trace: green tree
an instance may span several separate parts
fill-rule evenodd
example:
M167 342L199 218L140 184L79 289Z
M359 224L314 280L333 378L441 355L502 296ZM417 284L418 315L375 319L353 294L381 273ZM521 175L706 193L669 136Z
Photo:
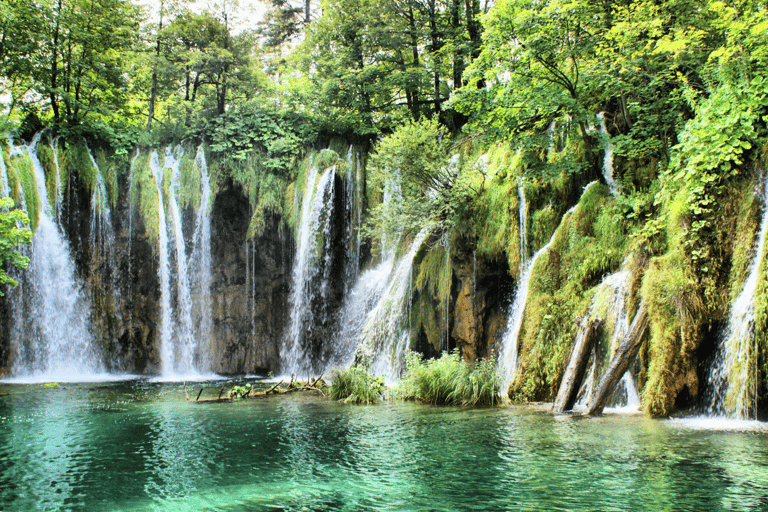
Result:
M22 211L14 208L13 200L9 198L0 198L0 285L7 285L16 286L17 282L8 275L4 267L7 262L17 268L24 269L28 266L29 259L17 250L20 244L28 245L31 241L33 235L27 227L19 227L19 223L28 224L29 220L26 214ZM4 295L0 288L0 296Z

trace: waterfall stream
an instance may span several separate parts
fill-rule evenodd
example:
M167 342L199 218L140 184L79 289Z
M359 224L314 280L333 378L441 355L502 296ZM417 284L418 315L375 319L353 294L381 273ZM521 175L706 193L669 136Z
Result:
M149 165L157 186L158 198L158 241L159 263L158 272L161 288L160 336L159 344L161 375L165 379L182 379L199 378L210 372L210 340L212 329L210 298L211 272L210 245L210 187L205 158L201 145L197 150L195 162L201 173L201 202L196 212L191 252L188 256L181 209L179 203L181 191L181 173L180 168L182 148L166 148L162 166L157 151L152 151ZM170 171L170 184L165 191L166 170Z
M305 342L306 331L313 327L312 302L324 298L328 290L327 276L322 276L320 286L315 285L318 273L330 267L329 262L324 265L318 264L323 257L329 258L329 252L324 250L329 242L334 196L334 185L335 167L329 167L318 176L319 171L314 164L310 164L301 207L301 219L297 236L297 247L293 266L292 285L290 300L291 315L288 336L284 344L281 359L282 370L286 373L304 373L315 370L312 359Z
M13 377L47 381L79 381L103 378L104 367L101 355L90 330L91 310L89 303L76 276L75 267L69 244L54 218L56 206L49 203L45 172L37 155L37 149L41 136L39 132L25 149L33 168L39 204L39 219L30 251L30 263L23 275L23 279L19 287L10 291L14 305L14 326L11 332L11 346L14 353L12 372Z
M507 318L506 328L501 343L501 348L498 359L498 371L501 383L500 392L504 397L514 378L517 367L518 351L518 340L523 323L526 304L528 296L529 282L535 264L539 257L547 251L555 239L557 228L546 245L540 248L530 260L526 262L521 247L521 265L516 293ZM563 220L573 212L578 205L578 202L563 215ZM584 188L585 192L596 182L592 182ZM521 214L521 223L525 221L525 217ZM526 227L521 224L521 232ZM523 239L521 234L521 244Z
M613 159L614 147L612 143L606 141L604 149L603 170L604 178L609 187L610 192L615 195L619 193L619 188L613 177ZM610 136L607 129L604 113L601 112L597 114L600 124L600 134L604 139L609 140Z
M610 352L614 353L629 331L630 323L627 310L630 290L631 274L627 269L627 261L620 270L603 278L599 288L594 297L589 312L589 317L602 318L604 327L611 331ZM626 412L636 412L641 404L634 377L629 369L622 378L614 394L614 398L610 406ZM589 372L580 390L576 407L585 408L592 399L592 394L597 387L599 381L598 368L598 362L593 354Z
M757 349L755 345L755 301L766 236L768 229L768 185L763 177L759 186L762 192L763 212L755 251L743 289L732 305L731 311L709 379L709 383L712 387L712 399L709 410L710 415L730 415L740 419L756 418L757 411Z
M10 188L8 180L5 159L0 152L0 197L10 197Z
M410 336L410 330L403 325L410 312L411 279L414 259L417 252L429 234L429 229L425 228L414 239L409 250L399 261L391 273L384 292L374 308L366 317L357 356L370 364L372 373L386 376L390 382L394 379L398 378L404 367L404 355Z

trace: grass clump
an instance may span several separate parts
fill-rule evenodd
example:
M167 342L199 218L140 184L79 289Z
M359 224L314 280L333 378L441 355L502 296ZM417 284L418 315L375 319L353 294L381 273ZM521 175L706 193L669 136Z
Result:
M500 381L494 362L488 359L471 363L462 361L458 350L444 352L442 357L425 361L420 353L409 352L406 356L406 370L396 390L397 394L400 398L415 400L431 404L450 405L497 405L500 401Z
M385 388L384 381L384 376L374 376L365 366L353 366L349 368L334 370L332 374L332 383L330 389L330 397L338 401L370 404L378 402L382 397Z

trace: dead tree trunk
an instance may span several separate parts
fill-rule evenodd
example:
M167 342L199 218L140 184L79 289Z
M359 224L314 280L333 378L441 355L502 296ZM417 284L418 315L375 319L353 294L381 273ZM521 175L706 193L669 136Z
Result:
M641 303L640 307L635 316L628 332L615 354L608 368L601 379L597 390L592 401L588 406L587 415L601 414L609 397L622 377L636 357L648 329L649 323L646 303Z
M579 390L584 378L589 362L589 358L599 334L601 323L601 319L595 319L585 316L580 319L578 331L570 357L553 406L553 412L562 413L572 409L577 399Z

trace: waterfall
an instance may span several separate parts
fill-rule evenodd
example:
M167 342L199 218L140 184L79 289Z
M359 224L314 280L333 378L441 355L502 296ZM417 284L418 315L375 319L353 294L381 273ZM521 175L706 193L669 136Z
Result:
M356 350L360 344L362 335L368 315L380 301L388 284L394 265L394 258L390 258L373 268L362 273L357 280L354 286L346 296L339 315L339 327L337 335L332 339L329 349L331 355L328 361L327 369L351 366L354 362Z
M166 219L163 189L163 169L159 162L158 152L153 151L150 158L150 168L156 182L158 197L158 241L159 263L158 270L161 288L160 307L160 343L159 350L160 354L161 374L166 377L174 372L174 335L173 310L171 305L170 264Z
M207 164L203 144L199 145L196 152L195 162L201 173L201 198L196 217L190 281L191 289L197 292L192 296L193 331L197 340L198 360L198 369L207 370L211 368L211 341L213 337L213 322L211 308L212 261L211 256L211 221L210 217L211 190Z
M505 395L514 377L517 366L518 348L518 339L524 318L524 314L528 293L530 277L534 266L538 258L547 251L554 240L555 234L553 234L549 242L538 251L528 263L522 264L516 293L507 321L507 326L502 341L502 346L499 357L499 374L501 378L500 392Z
M7 170L4 157L1 150L0 152L0 197L10 197L10 188L7 175Z
M519 227L520 249L520 274L522 274L527 257L527 205L524 190L524 183L522 179L518 182L519 209Z
M359 233L361 218L361 214L357 192L358 188L359 170L355 165L356 161L354 158L354 146L350 145L348 150L347 159L347 175L345 187L345 215L347 219L346 241L347 253L347 264L345 272L345 285L348 287L355 283L359 269L360 251L361 246Z
M408 252L400 260L391 275L384 292L374 308L366 317L362 333L362 340L356 356L371 363L371 370L374 374L385 375L391 380L397 378L403 370L403 359L410 335L410 330L405 328L403 324L410 312L411 279L414 257L429 233L429 228L425 228L416 236Z
M604 178L609 187L611 194L615 195L619 193L619 189L613 177L613 159L614 147L612 143L606 142L604 150L603 173ZM600 111L597 115L600 122L600 133L606 140L610 139L606 124L604 113Z
M766 236L768 229L768 185L764 177L760 184L762 189L763 211L757 245L743 289L733 304L727 326L723 334L720 346L709 379L713 392L709 413L715 415L734 415L739 419L756 418L757 410L758 357L754 332L755 322L755 301Z
M528 296L529 282L532 271L538 258L547 251L555 239L557 228L548 243L537 251L533 257L527 262L522 258L516 293L507 320L506 329L501 342L501 349L498 360L498 372L501 378L500 394L505 395L514 378L517 367L518 351L518 340L523 322L525 309ZM563 216L563 220L573 212L578 204L568 210ZM585 193L594 182L593 182L584 187ZM520 226L522 232L525 226ZM521 216L521 223L525 218Z
M12 374L16 377L45 381L78 381L95 379L105 372L101 357L89 327L91 319L91 308L76 277L75 267L69 245L53 218L55 208L49 203L44 170L37 156L37 148L40 138L39 132L25 151L32 164L40 206L38 226L35 232L30 252L30 263L23 275L23 282L18 289L11 290L14 313L14 328L11 333L11 345L14 352Z
M297 235L298 243L294 261L290 299L291 314L289 332L282 351L281 362L283 371L289 373L304 373L314 370L310 351L305 342L306 333L313 328L313 302L323 299L328 291L328 278L325 274L330 266L328 259L331 255L324 249L331 243L330 234L334 196L334 187L335 167L329 167L318 177L318 168L314 165L310 165L301 207L301 219ZM320 285L316 286L318 273L324 272Z
M175 148L167 147L164 156L164 165L160 164L157 151L151 152L150 167L156 183L158 195L158 241L159 263L158 272L161 286L160 337L160 354L161 376L165 378L198 378L210 370L210 340L212 329L210 298L211 268L210 249L210 220L209 215L210 187L205 158L201 146L197 151L195 162L201 173L201 203L196 213L191 255L187 256L187 242L184 234L182 214L179 204L181 182L180 157L181 147ZM164 185L166 170L170 170L170 184L166 192Z

